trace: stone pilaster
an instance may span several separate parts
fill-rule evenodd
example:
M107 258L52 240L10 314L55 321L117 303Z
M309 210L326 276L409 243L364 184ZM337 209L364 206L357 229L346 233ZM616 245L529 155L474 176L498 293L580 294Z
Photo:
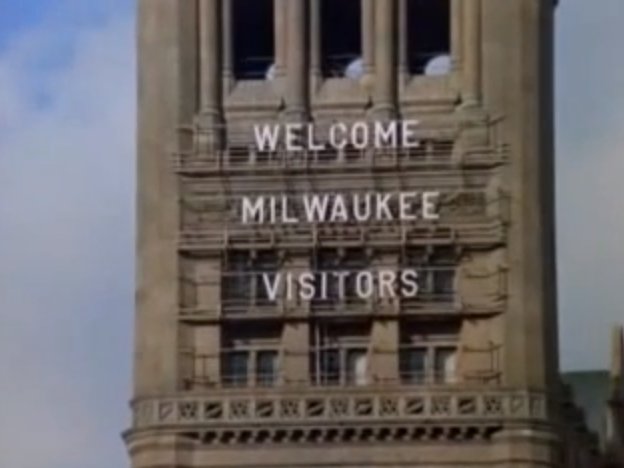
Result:
M393 118L396 112L397 77L395 72L396 68L396 0L376 0L375 5L376 26L375 45L375 94L374 113L377 118L389 119Z
M307 0L288 0L287 16L288 20L288 40L287 63L287 113L290 120L305 120L307 112L307 78L308 74L307 65L307 31L306 22Z
M477 106L481 102L482 70L482 0L462 0L463 6L463 35L462 60L463 104L467 107L472 107Z
M220 0L200 0L199 4L200 70L200 105L199 126L201 127L200 150L208 150L219 145L221 132L222 118L222 89L220 59L222 42L220 22Z
M375 0L363 0L362 7L362 58L364 74L364 77L367 82L370 81L374 70L375 58L375 43L376 39L375 30Z

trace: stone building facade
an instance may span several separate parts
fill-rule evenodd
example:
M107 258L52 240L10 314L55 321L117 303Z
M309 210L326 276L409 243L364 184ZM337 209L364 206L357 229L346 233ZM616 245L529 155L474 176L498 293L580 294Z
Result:
M285 467L566 467L558 369L553 180L553 36L555 1L541 0L139 0L138 277L133 422L125 437L134 468ZM287 209L300 214L305 208L272 206L277 218L266 223L242 221L245 197L296 198L327 193L331 203L338 195L435 191L437 219L285 223ZM371 296L357 295L358 283L346 276L319 296L302 298L301 283L268 291L278 275L313 273L315 286L321 273L398 271L409 267L418 272L418 296L403 297L374 277ZM332 127L359 128L363 135L379 126L417 121L418 146L361 144L357 138L337 148L327 144ZM295 140L279 137L270 149L256 142L256 125L275 125L296 130ZM302 144L307 130L314 144Z

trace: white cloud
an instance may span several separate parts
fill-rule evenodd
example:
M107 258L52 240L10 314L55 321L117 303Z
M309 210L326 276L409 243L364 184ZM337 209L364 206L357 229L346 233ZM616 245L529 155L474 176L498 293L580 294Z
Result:
M70 57L56 57L58 63L50 68L43 65L59 31L44 25L17 38L0 57L0 255L0 396L0 465L21 468L94 468L126 465L123 445L118 435L127 422L126 401L129 395L129 366L132 307L133 184L134 162L134 60L131 18L117 18L76 31ZM37 95L43 92L48 96L43 100Z

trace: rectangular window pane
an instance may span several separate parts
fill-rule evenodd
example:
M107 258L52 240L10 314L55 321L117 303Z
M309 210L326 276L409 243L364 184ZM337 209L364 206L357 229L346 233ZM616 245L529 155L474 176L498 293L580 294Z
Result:
M400 356L400 368L401 380L405 383L417 384L425 382L426 376L426 372L427 350L423 348L409 348L401 351Z
M222 379L224 384L230 386L246 386L248 382L249 360L249 353L245 351L236 351L232 352L228 352L223 356L222 365Z
M272 251L263 251L258 252L257 256L253 263L254 274L256 281L256 295L255 299L257 305L267 305L276 302L270 298L269 290L275 286L276 276L278 269L278 260L276 252Z
M321 383L329 385L334 384L338 384L340 381L340 355L338 350L325 350L320 352L320 359L319 366L320 364L319 375Z
M223 306L228 311L243 311L249 305L251 297L251 277L249 273L249 256L248 252L240 251L228 251L223 263L221 291Z
M257 384L261 386L274 386L277 380L277 371L278 355L277 351L260 351L257 354L256 377Z
M435 349L434 366L434 375L436 383L451 383L455 381L456 373L456 348L450 347L440 348Z
M347 351L346 362L346 379L348 384L357 385L366 385L368 380L368 360L366 350L362 349L351 349Z
M446 298L450 295L454 293L454 288L455 272L454 268L448 267L436 269L433 273L433 291L437 299L441 300Z

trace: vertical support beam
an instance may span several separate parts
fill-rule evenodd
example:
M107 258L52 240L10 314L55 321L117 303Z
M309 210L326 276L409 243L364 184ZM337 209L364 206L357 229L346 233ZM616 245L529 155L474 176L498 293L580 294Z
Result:
M482 73L482 0L461 0L463 3L464 42L462 68L463 72L462 74L464 86L463 89L463 102L465 107L473 107L478 105L481 101Z
M308 72L307 67L307 43L306 12L307 0L288 0L288 54L287 64L288 68L287 99L287 114L294 120L305 120L307 111L307 76Z
M451 2L451 52L451 61L452 71L455 72L461 70L463 62L463 47L464 43L463 39L464 21L463 22L464 14L463 12L465 0L450 0Z
M178 145L177 131L180 126L191 124L199 106L198 85L198 39L196 2L173 2L169 0L140 0L138 15L138 121L137 135L138 151L137 181L138 187L137 210L137 271L134 393L137 397L178 391L180 384L179 365L178 304L179 272L176 239L179 227L178 182L170 166L171 150Z
M287 17L286 12L288 0L275 0L275 25L274 32L275 54L275 74L279 79L285 75L287 47Z
M398 17L399 25L398 29L399 33L398 44L399 42L399 57L398 61L399 67L399 76L403 82L409 76L408 41L408 31L407 24L408 26L407 15L408 11L407 4L407 0L399 0L399 13Z
M396 9L396 0L376 0L375 5L376 20L375 57L375 100L374 113L380 118L385 119L389 119L393 118L396 112L396 85L397 81L395 73L396 41L396 31L395 27Z
M199 4L200 70L200 125L202 129L202 138L199 139L202 149L208 149L219 144L220 126L222 122L222 90L220 60L220 52L222 44L220 22L221 15L220 6L221 0L200 0Z
M516 2L501 2L486 0L484 14L487 36L486 44L491 47L487 56L487 91L488 109L505 114L504 135L511 151L504 179L510 202L508 210L511 221L507 235L508 301L505 317L504 357L505 367L505 385L541 389L557 389L559 375L557 321L557 300L555 230L553 72L553 39L554 23L552 3L539 0L527 0ZM505 18L501 26L498 22L500 18Z
M370 77L373 73L375 61L375 0L362 0L362 54L364 77Z
M310 0L310 40L311 44L310 51L310 71L313 90L318 89L318 87L322 81L322 70L321 57L322 53L321 36L321 0Z
M231 89L234 81L234 60L233 43L234 39L232 5L233 0L222 0L222 16L223 64L223 86L228 93Z

